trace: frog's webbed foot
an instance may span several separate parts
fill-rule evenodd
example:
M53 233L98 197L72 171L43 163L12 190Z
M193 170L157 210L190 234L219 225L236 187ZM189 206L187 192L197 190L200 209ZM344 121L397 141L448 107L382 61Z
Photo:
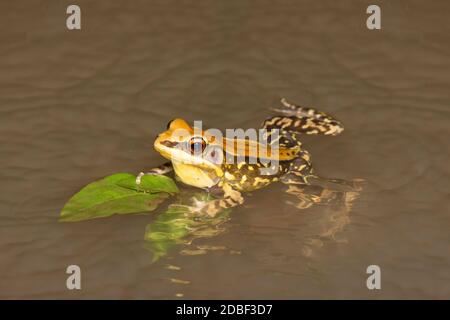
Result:
M167 162L162 165L155 168L153 168L146 172L141 172L137 175L136 180L136 184L139 185L143 176L146 175L165 174L172 171L173 169L171 162Z
M309 184L289 184L288 190L286 192L296 197L298 201L297 203L290 203L300 209L305 209L310 207L313 205L324 205L335 204L343 205L349 208L351 204L358 196L362 188L360 179L355 179L351 181L336 179L322 179L328 183L321 185L316 183L316 179L320 179L320 178L312 176L310 178Z
M293 171L282 176L280 179L281 182L288 185L307 185L308 183L308 176L304 176L300 174L295 174Z
M316 186L320 186L324 188L336 191L349 192L360 192L363 188L365 181L366 180L357 178L351 180L339 179L334 179L326 178L315 175L310 175L307 179L309 184Z
M289 203L300 209L306 209L316 204L325 204L333 201L336 197L336 193L330 190L319 187L307 185L289 185L287 193L293 195L297 200L296 204L291 202Z
M222 198L209 201L201 201L194 198L193 199L194 204L191 208L191 213L194 215L214 217L221 211L224 209L232 208L241 204L245 201L244 200L240 192L233 189L227 183L223 187L224 194Z

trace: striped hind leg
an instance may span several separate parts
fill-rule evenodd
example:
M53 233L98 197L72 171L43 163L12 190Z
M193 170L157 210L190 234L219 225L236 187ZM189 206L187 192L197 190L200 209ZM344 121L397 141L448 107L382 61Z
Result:
M313 169L309 154L306 150L302 150L298 158L294 159L289 165L289 171L283 175L280 179L281 182L288 185L302 185L309 184L309 178L314 176L313 173Z
M344 129L343 125L337 120L331 116L311 108L303 107L289 103L284 97L281 101L282 107L273 109L281 114L280 116L276 116L266 119L263 123L261 127L268 130L277 129L294 133L332 135L339 135Z

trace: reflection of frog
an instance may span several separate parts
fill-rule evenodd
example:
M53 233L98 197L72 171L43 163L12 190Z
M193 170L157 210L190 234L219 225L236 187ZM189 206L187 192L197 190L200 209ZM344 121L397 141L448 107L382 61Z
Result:
M201 202L206 203L212 199L211 195L205 192L185 189L177 196L177 201L169 205L168 209L163 213L157 216L154 222L147 225L145 233L145 247L153 253L153 260L155 261L164 256L168 253L172 247L179 245L183 247L192 243L194 239L215 237L225 231L224 225L229 219L229 209L223 209L213 217L191 217L191 207L193 199L197 202ZM205 248L197 248L191 250L187 249L183 250L188 254L200 254L205 253Z
M167 131L160 133L154 143L155 149L170 162L148 173L165 173L174 169L177 177L186 184L205 189L220 188L224 194L222 198L199 204L195 210L200 213L213 216L223 208L229 208L243 203L241 192L252 191L266 186L272 182L279 181L288 184L308 184L308 179L314 177L309 153L301 148L301 144L297 139L297 135L302 133L307 134L337 135L343 131L341 123L330 116L312 109L289 104L286 100L282 99L282 108L277 110L283 115L270 118L263 122L262 128L268 130L279 129L279 137L275 140L278 144L277 148L271 148L275 139L265 146L258 142L245 139L222 139L218 141L216 137L203 132L198 133L183 120L179 119L172 120L168 125ZM255 157L250 150L268 150L265 154L257 152ZM217 161L217 159L231 159L235 161ZM138 185L144 172L137 177ZM272 169L268 174L267 169ZM183 134L178 133L181 129ZM278 160L273 164L274 159Z
M210 194L189 189L183 189L177 198L177 202L170 204L165 212L157 216L153 222L147 225L145 233L145 247L153 253L153 260L156 261L169 253L173 249L179 246L180 254L189 255L202 255L211 250L227 250L231 253L239 253L239 251L229 249L222 245L199 245L196 239L216 237L226 231L231 226L228 224L230 209L221 209L213 218L208 216L191 218L192 199L202 203L208 203L212 198ZM315 210L312 208L320 208L314 217L315 221L301 231L303 239L300 245L301 252L305 256L310 256L315 248L323 246L323 240L335 239L335 235L345 227L350 221L349 214L354 201L359 195L361 188L357 180L332 185L342 190L315 185L289 185L286 192L297 200L286 202L302 210Z

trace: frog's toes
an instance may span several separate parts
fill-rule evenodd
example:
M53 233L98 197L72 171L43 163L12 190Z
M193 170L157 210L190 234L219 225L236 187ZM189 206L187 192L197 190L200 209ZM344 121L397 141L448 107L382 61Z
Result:
M141 180L142 178L145 174L144 172L140 172L137 176L135 182L138 186L139 185L141 184Z
M189 206L189 209L188 216L192 217L195 221L195 219L200 219L201 216L203 216L204 206L198 206L192 205L194 206Z
M192 205L190 206L189 207L190 212L194 214L197 214L202 213L203 209L205 208L206 204L204 201L199 200L195 197L192 197Z
M158 173L152 172L140 172L136 178L135 182L136 182L137 185L140 185L141 183L142 177L146 175L155 175Z
M193 205L193 207L200 208L204 206L205 204L205 202L201 200L199 200L195 197L193 197L191 198Z

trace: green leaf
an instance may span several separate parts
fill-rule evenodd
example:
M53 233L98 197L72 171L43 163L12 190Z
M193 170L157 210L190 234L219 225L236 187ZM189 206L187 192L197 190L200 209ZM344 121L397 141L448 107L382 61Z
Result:
M135 183L136 177L132 175L123 179L116 181L117 185L134 190L139 191L143 191L152 193L165 192L170 194L174 194L179 192L179 191L174 181L170 178L166 176L162 175L150 174L152 175L144 175L141 179L141 183L138 185Z
M178 189L172 179L168 177L160 175L147 175L143 177L139 186L135 182L136 176L126 173L118 173L104 178L98 181L91 183L82 189L69 200L61 211L60 220L65 222L74 221L78 221L102 217L106 217L115 214L125 214L152 211L165 199L171 194L177 193Z

